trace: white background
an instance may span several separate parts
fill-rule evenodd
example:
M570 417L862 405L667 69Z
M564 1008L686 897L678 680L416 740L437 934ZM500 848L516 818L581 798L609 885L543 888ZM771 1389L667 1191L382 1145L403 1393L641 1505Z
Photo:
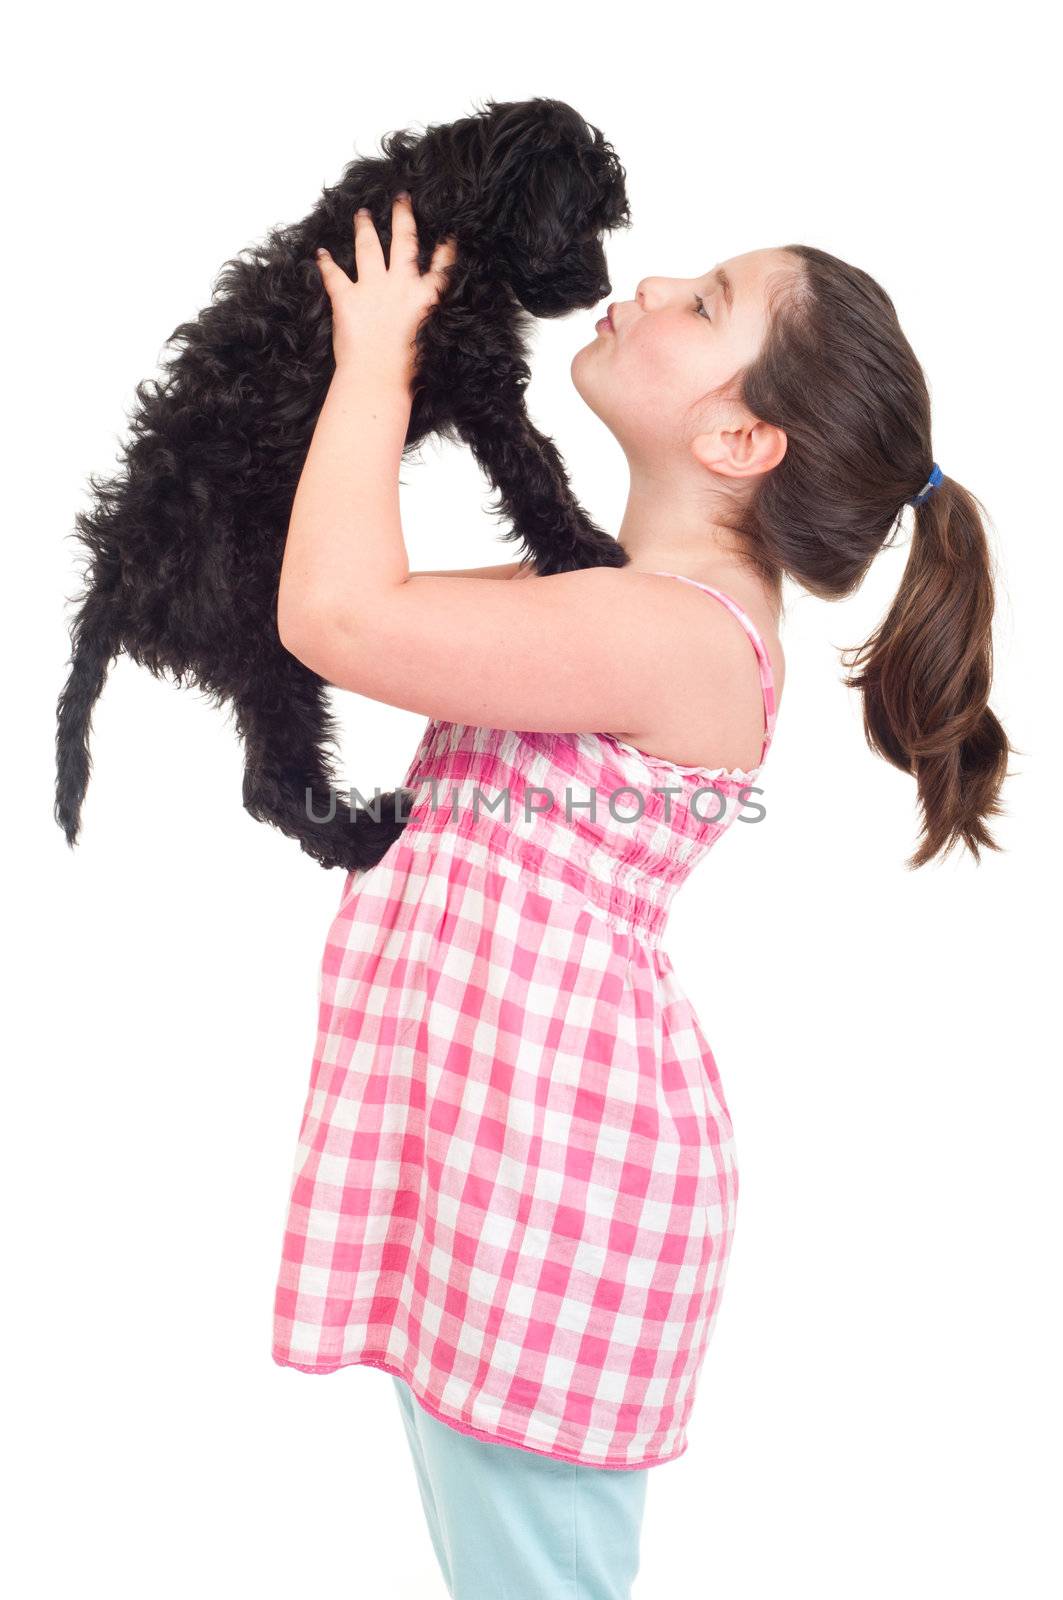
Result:
M72 516L87 500L87 474L112 468L136 381L153 374L170 331L206 304L219 265L274 225L293 222L389 129L455 119L484 98L562 97L603 130L625 163L635 226L607 242L615 299L629 299L644 274L692 274L743 250L797 241L818 244L868 269L892 295L933 390L935 458L988 507L999 576L993 704L1016 746L997 855L905 869L916 838L915 784L869 752L837 652L868 637L896 590L907 549L884 552L857 597L831 606L790 589L784 640L789 668L760 828L736 828L676 900L668 949L712 1040L735 1122L743 1184L729 1280L682 1459L651 1470L637 1600L1057 1596L1059 1545L1048 1536L1059 1499L1059 1066L1055 948L1060 349L1051 58L1033 7L759 5L739 7L398 7L236 5L35 9L8 36L6 590L8 1042L3 1114L4 1433L15 1474L4 1559L19 1597L376 1597L442 1597L389 1377L366 1367L313 1377L270 1360L271 1308L292 1161L315 1035L317 965L342 882L241 809L242 754L233 727L206 700L119 660L97 707L82 841L70 852L51 817L55 701L66 675L68 613L79 589ZM577 493L603 527L618 527L628 483L620 449L571 388L568 368L594 313L539 326L529 409L563 451ZM472 458L449 446L404 469L404 521L415 568L510 560ZM398 782L424 719L350 695L340 696L355 780Z

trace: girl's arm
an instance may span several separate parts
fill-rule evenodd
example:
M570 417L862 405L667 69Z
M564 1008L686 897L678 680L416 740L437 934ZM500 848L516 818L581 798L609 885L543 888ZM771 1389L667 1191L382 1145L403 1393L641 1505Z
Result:
M399 473L412 404L413 338L426 306L430 274L419 275L412 215L398 200L388 269L371 218L356 218L357 284L333 264L323 267L332 300L337 367L317 422L294 501L283 562L276 620L284 647L329 683L424 715L464 723L543 731L599 731L638 736L698 725L704 738L740 736L760 702L752 701L746 636L693 588L649 573L607 567L513 578L410 573L399 513Z
M411 577L437 576L498 579L502 580L532 573L535 570L525 563L516 562L506 564L487 566L470 569L438 569L411 573Z
M637 737L685 734L693 722L710 746L741 738L758 711L744 633L688 586L638 570L597 568L516 581L508 565L502 577L410 573L399 513L399 471L411 404L407 380L395 355L388 372L383 363L338 368L317 423L293 505L278 601L278 626L284 647L329 683L414 712L455 722L539 731L599 731Z

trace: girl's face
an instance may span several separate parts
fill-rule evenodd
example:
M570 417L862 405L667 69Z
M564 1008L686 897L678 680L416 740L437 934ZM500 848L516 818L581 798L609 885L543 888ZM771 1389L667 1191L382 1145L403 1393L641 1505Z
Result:
M633 300L612 302L612 328L598 328L592 341L575 353L571 366L572 382L585 401L615 435L633 466L652 473L681 464L699 470L699 462L729 475L730 443L723 436L736 428L755 431L757 421L731 402L718 407L710 402L704 414L692 421L691 409L708 392L726 383L757 356L768 328L768 289L779 276L793 277L798 265L784 250L764 249L727 259L698 278L647 277L640 282ZM763 453L773 453L767 435L758 449L756 439L747 439L743 446L749 458L748 472L764 470Z

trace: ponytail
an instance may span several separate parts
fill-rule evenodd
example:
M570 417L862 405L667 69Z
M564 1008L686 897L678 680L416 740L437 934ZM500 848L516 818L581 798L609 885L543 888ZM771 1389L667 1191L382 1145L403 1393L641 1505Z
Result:
M973 495L947 476L923 504L916 507L910 551L898 593L886 617L868 641L847 654L848 686L864 691L864 729L870 747L901 770L915 776L922 821L919 846L907 864L916 869L961 841L979 861L981 848L1000 849L986 827L986 819L1004 813L999 798L1011 749L1002 725L988 705L992 674L992 623L994 604L991 558L982 517Z
M978 862L981 848L999 850L985 823L1003 812L999 799L1011 746L991 708L993 587L990 553L979 505L961 485L932 467L930 398L926 380L888 295L869 274L818 248L797 244L783 247L793 266L776 272L769 285L767 331L759 352L740 375L739 397L753 417L784 430L787 450L774 468L763 474L732 524L757 569L779 593L784 574L821 599L839 599L852 594L897 526L905 505L915 505L915 526L903 579L893 605L874 635L845 662L849 686L863 690L865 735L872 750L915 779L922 820L918 847L907 863L915 869L962 841Z

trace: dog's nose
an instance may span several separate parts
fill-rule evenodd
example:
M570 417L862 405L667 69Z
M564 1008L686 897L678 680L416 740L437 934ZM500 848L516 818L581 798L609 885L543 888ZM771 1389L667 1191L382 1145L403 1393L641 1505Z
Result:
M601 299L611 292L611 284L609 280L605 279L600 283L598 290L598 298Z

